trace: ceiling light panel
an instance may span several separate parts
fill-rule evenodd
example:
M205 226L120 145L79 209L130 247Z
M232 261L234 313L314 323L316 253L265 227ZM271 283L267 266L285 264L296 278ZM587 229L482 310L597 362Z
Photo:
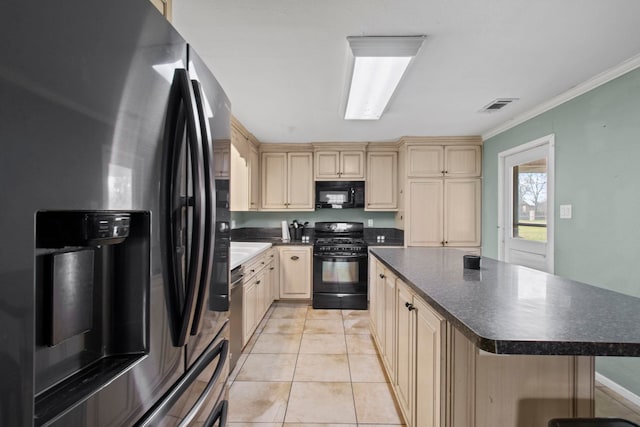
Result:
M390 37L375 36L371 37L347 37L354 56L353 70L344 119L349 120L376 120L380 118L409 64L420 48L424 40L425 36L414 36L406 37L394 36Z

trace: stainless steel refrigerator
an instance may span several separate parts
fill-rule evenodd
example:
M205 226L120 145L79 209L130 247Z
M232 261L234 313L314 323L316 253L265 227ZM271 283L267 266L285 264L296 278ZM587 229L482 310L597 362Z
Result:
M0 18L0 232L0 426L225 425L228 366L229 238L228 177L220 178L214 169L214 152L229 146L230 137L230 104L223 90L195 52L147 0L41 2L33 0L6 0Z

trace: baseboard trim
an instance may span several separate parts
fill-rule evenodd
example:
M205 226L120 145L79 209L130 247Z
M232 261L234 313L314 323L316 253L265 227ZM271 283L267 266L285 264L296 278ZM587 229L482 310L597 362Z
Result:
M596 371L595 376L596 381L602 384L636 405L640 406L640 396L639 396L610 379L601 374Z

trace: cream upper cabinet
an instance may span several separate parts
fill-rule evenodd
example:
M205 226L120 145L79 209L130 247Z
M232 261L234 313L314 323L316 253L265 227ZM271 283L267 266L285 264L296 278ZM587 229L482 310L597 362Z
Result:
M435 145L414 145L407 148L407 174L409 178L438 177L480 177L481 173L481 147L478 145L447 145L443 146Z
M260 188L260 167L259 156L257 148L252 145L249 150L248 167L248 172L249 176L248 179L249 185L248 194L249 210L257 210L259 206Z
M460 177L481 177L481 147L476 145L467 146L461 145L444 146L444 176L453 178Z
M409 178L418 177L441 177L444 173L444 147L440 146L424 145L426 146L409 146L407 149L407 174Z
M344 145L351 145L347 143L343 145L338 145L314 144L315 150L314 156L315 174L315 180L365 180L365 155L364 144L358 144L358 149L344 149Z
M163 15L169 21L171 21L172 15L172 0L150 0L150 1Z
M408 181L408 207L407 212L408 232L405 236L408 246L450 246L471 247L480 245L481 186L480 179L412 179Z
M307 299L311 297L312 269L312 246L278 246L279 253L280 273L280 299Z
M367 159L366 201L365 210L370 210L393 211L398 209L398 173L397 168L398 160L398 156L397 152L389 152L382 151L378 152L367 152Z
M262 152L261 157L261 180L262 184L261 205L262 210L272 210L276 211L289 210L296 210L301 211L314 209L313 188L313 152Z
M230 148L229 143L219 142L214 141L213 154L214 177L217 179L229 179L230 175L230 165L231 161L230 156Z
M259 171L259 158L255 140L252 136L247 136L246 131L239 123L234 120L231 129L231 145L229 154L230 198L230 211L254 211L258 209L260 191L259 180L260 176Z

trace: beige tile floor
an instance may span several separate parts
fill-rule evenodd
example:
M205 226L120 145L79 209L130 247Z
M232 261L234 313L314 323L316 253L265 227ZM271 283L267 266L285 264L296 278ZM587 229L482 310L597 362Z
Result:
M305 304L280 302L272 307L246 347L231 375L229 427L314 427L353 427L357 426L386 427L402 425L402 420L369 332L368 312L356 310L315 310Z
M351 427L359 426L386 427L402 425L402 420L392 395L369 331L367 311L315 310L305 304L280 302L272 307L245 348L231 377L229 427ZM622 418L640 424L640 408L613 391L598 383L596 387L596 416Z

